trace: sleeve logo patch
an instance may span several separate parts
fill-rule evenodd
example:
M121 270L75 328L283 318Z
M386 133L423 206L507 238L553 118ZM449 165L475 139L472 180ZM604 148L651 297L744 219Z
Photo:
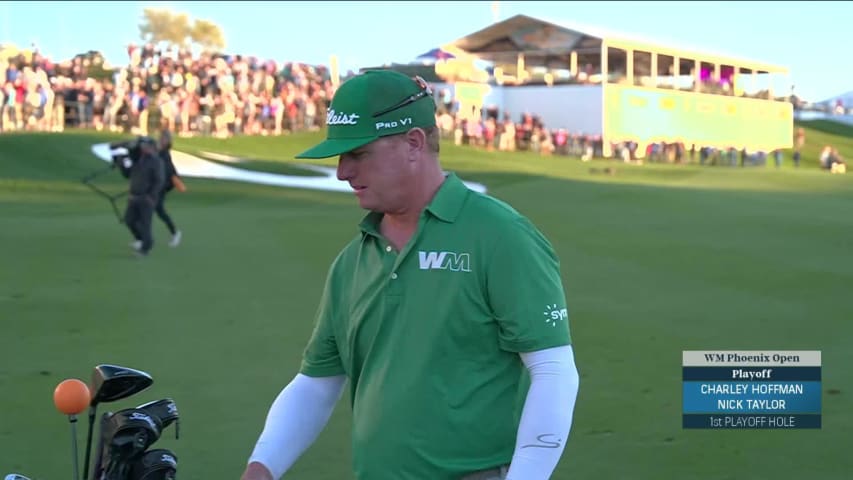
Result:
M543 314L545 318L545 323L555 327L558 321L567 320L568 316L567 308L558 309L557 304L546 305L544 313Z

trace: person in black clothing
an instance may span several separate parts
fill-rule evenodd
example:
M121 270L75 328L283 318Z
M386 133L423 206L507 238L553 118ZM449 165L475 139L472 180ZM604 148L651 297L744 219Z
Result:
M169 244L172 248L178 246L181 240L182 232L176 228L174 223L170 216L166 211L164 205L166 196L175 186L174 178L178 177L177 171L172 161L170 151L172 144L172 136L169 130L165 129L161 131L158 146L159 154L164 166L164 184L157 198L157 202L155 207L155 211L159 218L165 223L171 234L172 238Z
M164 167L157 150L157 143L149 137L140 137L130 149L129 162L119 162L121 173L130 180L128 202L124 217L124 221L135 239L131 246L142 256L146 256L153 246L152 223L152 216L165 180Z

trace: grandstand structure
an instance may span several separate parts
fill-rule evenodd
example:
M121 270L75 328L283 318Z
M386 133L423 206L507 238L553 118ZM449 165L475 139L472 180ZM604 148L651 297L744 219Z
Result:
M587 27L552 22L523 15L516 15L446 44L441 48L456 55L454 60L436 62L436 71L455 92L460 105L459 115L477 116L484 105L492 105L515 116L528 112L537 114L546 126L601 137L604 156L609 156L614 145L635 141L640 153L651 143L682 143L688 146L767 152L793 146L793 106L787 93L773 88L778 81L788 79L789 71L786 67L727 56L676 45L665 45ZM492 65L488 81L465 75L471 64L483 61Z

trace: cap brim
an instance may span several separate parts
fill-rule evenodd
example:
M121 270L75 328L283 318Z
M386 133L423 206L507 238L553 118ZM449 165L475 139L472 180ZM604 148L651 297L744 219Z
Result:
M363 137L359 138L328 139L301 153L294 157L299 158L320 159L338 156L345 153L365 145L375 140L378 137Z

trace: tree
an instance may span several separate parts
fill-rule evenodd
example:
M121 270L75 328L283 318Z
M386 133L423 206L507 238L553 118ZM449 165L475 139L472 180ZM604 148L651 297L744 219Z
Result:
M220 27L210 20L195 19L191 24L189 16L185 13L178 13L163 9L147 8L143 12L142 21L139 27L140 35L143 41L154 44L162 44L184 48L195 45L207 50L219 50L225 47L224 35Z
M73 58L81 58L86 69L86 76L98 80L108 80L112 78L113 70L108 68L101 52L92 50L78 54Z
M223 34L220 27L210 21L206 20L196 19L190 32L190 35L194 43L206 50L222 50L225 46L225 42Z
M190 32L189 20L187 14L176 14L166 10L150 8L146 8L143 13L143 18L142 22L139 26L140 32L143 41L154 44L163 43L181 46L185 46Z

